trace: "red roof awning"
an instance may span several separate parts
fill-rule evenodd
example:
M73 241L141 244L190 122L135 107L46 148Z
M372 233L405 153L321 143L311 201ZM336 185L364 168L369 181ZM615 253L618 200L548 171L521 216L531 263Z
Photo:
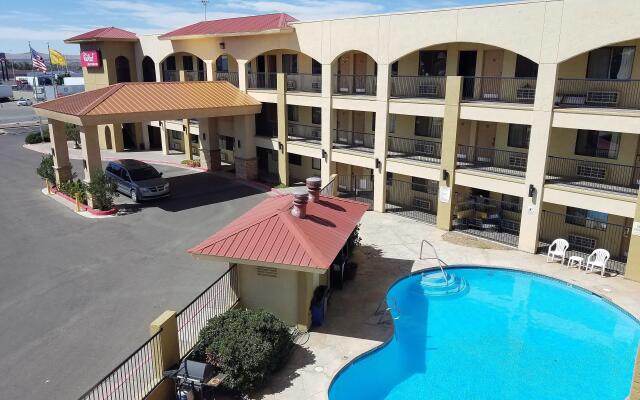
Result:
M64 43L80 43L84 42L107 41L137 41L138 39L135 33L118 28L112 27L105 27L103 28L99 28L82 34L66 39Z
M199 22L164 34L159 37L161 39L173 39L196 36L217 36L264 33L270 31L279 31L289 29L289 23L297 21L294 17L284 13L273 14L232 18Z

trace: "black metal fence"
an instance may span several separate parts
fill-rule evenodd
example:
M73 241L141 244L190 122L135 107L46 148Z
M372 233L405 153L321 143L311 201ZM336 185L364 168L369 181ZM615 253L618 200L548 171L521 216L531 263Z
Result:
M290 122L289 122L287 128L288 132L288 140L293 141L321 142L321 130L320 126L316 125L308 125Z
M418 139L414 139L391 136L388 137L388 145L387 156L390 158L403 158L432 163L439 163L441 158L441 143L433 140Z
M239 76L238 72L216 72L216 80L221 81L226 81L232 84L237 87L239 87Z
M555 239L563 238L569 242L569 247L566 257L577 256L584 258L584 262L592 251L598 248L602 248L610 252L611 258L607 264L606 270L624 274L627 260L631 228L607 222L542 210L539 237L539 251L546 254L550 245Z
M637 195L640 178L640 167L600 162L563 158L549 155L547 164L546 183L560 183L589 189L593 189L625 194Z
M385 210L402 216L431 224L436 224L438 201L437 197L438 193L438 181L427 181L427 184L422 184L394 179L387 179L387 197L385 206Z
M333 196L337 194L338 176L339 175L335 174L331 176L330 181L326 184L324 186L321 190L321 195L328 196Z
M163 70L162 73L163 78L163 82L175 82L180 81L179 72L180 71L174 70Z
M352 175L348 176L342 175L338 175L338 197L347 198L362 202L369 205L369 210L373 209L374 184L373 175Z
M515 78L493 77L463 77L463 86L462 97L464 101L474 101L497 102L516 103L533 104L535 98L536 78Z
M249 89L276 89L277 85L277 73L269 73L260 72L256 73L247 73L247 85Z
M160 344L160 330L149 339L87 392L80 396L78 400L108 400L112 399L125 400L137 400L145 398L163 379L162 368L162 348Z
M442 99L445 97L446 77L442 76L392 76L390 82L391 85L390 92L391 97L404 98L425 98Z
M338 149L347 149L371 153L374 150L375 138L374 134L341 130L336 129L334 132L333 148Z
M376 95L377 85L377 77L374 75L333 75L333 93L337 95Z
M458 169L477 169L492 173L521 177L525 176L527 165L528 154L524 152L519 152L500 150L492 148L484 148L465 145L458 145L457 158L457 165Z
M555 101L557 106L562 107L585 108L585 107L606 108L640 109L640 80L593 79L573 79L559 78L558 83Z
M206 75L206 71L202 70L190 70L192 71L187 70L186 72L185 70L185 80L188 81L206 81L207 79Z
M454 209L453 222L452 226L454 230L462 231L472 235L487 239L512 246L518 246L520 223L522 208L522 202L509 202L497 200L479 196L470 196L458 202L457 202Z
M322 89L322 76L319 74L291 74L287 73L286 76L286 91L297 92L295 91L301 92L320 93Z

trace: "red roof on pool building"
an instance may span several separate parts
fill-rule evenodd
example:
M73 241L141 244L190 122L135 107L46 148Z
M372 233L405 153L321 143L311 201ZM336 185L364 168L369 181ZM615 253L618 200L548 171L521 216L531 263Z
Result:
M99 28L82 34L66 39L64 43L76 43L92 41L101 41L105 40L120 41L137 41L138 39L135 33L118 28L112 27L105 27L103 28Z
M320 196L318 202L309 201L306 207L306 218L297 218L290 213L294 196L290 194L267 199L201 243L188 250L192 254L222 258L229 261L273 264L327 270L368 208L364 203L328 196Z
M290 22L298 21L293 17L284 13L263 15L232 18L206 21L202 21L167 33L160 36L160 39L167 39L190 36L217 36L246 33L256 33L268 31L287 29Z

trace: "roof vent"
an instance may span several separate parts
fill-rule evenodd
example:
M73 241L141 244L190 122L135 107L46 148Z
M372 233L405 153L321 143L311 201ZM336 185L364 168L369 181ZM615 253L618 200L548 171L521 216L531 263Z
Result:
M291 210L291 214L295 217L302 219L306 218L306 209L309 197L309 193L295 193L294 196L293 207Z
M321 189L321 177L311 177L306 179L306 185L308 189L309 201L313 203L318 203Z

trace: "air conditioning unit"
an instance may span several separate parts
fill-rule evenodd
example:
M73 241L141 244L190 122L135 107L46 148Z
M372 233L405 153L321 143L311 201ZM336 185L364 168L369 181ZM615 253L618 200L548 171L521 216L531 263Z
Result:
M591 105L614 106L618 104L618 100L619 96L618 92L610 91L587 91L586 103Z
M296 90L297 88L297 82L294 80L287 80L287 90Z
M416 154L421 155L429 156L433 156L435 151L435 147L432 143L424 142L416 142L415 146L415 150Z
M321 135L320 129L312 129L311 131L311 135L313 138L320 139Z
M431 211L432 209L432 203L430 200L422 198L417 197L413 197L413 206L416 208L427 211Z
M356 93L360 93L361 94L366 93L366 89L361 87L356 87L355 90Z
M520 102L533 102L535 98L535 88L528 88L525 87L517 89L516 94L516 100Z
M606 176L606 166L599 164L593 164L585 162L579 162L576 167L576 175L579 177L600 180L604 180Z
M579 251L583 252L588 253L592 252L596 247L597 242L595 238L593 238L577 234L568 234L568 240L569 244L574 247Z
M527 163L527 157L524 155L515 155L513 154L509 156L509 167L513 168L522 169L526 169Z
M317 91L321 91L321 81L315 81L317 82L312 82L311 85L312 90Z
M433 84L425 83L420 83L418 87L418 95L420 96L431 97L435 97L437 94L437 85Z

